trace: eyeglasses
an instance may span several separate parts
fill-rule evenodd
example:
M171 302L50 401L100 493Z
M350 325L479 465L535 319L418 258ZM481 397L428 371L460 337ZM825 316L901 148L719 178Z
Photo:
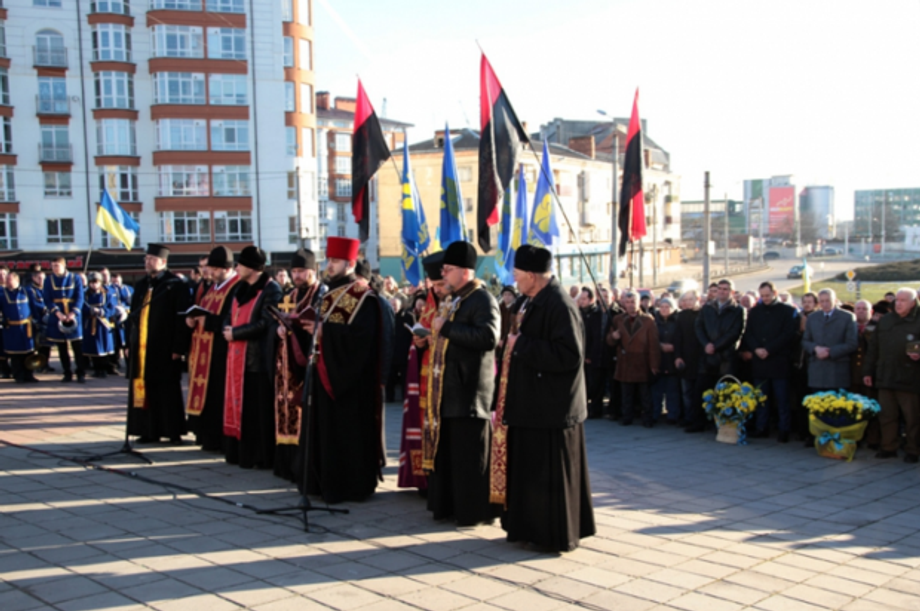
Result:
M457 270L461 268L455 266L449 265L443 265L442 268L442 274L444 274L452 272Z

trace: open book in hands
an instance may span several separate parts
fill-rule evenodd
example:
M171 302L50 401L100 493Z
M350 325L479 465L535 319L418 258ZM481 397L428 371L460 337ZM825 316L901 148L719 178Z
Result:
M426 337L430 335L431 331L420 324L416 323L415 325L410 327L408 324L403 325L415 336L418 337Z

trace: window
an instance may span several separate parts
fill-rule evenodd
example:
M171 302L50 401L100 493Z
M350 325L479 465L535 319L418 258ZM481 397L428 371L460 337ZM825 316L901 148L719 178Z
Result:
M61 77L38 77L38 112L41 114L69 114L69 101L67 96L66 83L66 79Z
M65 46L63 36L54 30L45 29L40 31L36 34L34 53L34 62L36 66L67 66L67 55Z
M336 204L336 221L340 223L345 223L347 219L346 204L338 203L340 204Z
M285 127L286 147L286 156L293 157L297 156L297 128L288 126Z
M18 248L17 215L13 213L4 213L0 215L0 249L6 249L10 250Z
M249 122L245 120L211 121L211 150L249 150Z
M10 117L3 117L0 120L0 126L2 126L2 134L0 134L0 153L9 154L13 153L12 146L12 122Z
M205 104L205 87L204 74L198 73L176 72L162 72L154 74L155 104Z
M211 242L210 221L210 216L208 212L196 212L160 212L160 240L166 242Z
M312 85L304 83L300 83L300 112L306 114L313 114L313 90Z
M473 210L473 199L470 197L465 197L467 198L463 198L464 210L466 212L472 212Z
M194 196L209 196L209 179L207 166L158 166L159 178L159 196L175 197Z
M210 12L239 13L245 13L244 0L206 0L206 10Z
M138 178L137 167L129 166L104 166L100 168L99 181L99 191L106 189L112 198L119 202L135 202L139 201L138 186Z
M458 169L458 177L461 182L468 182L472 181L472 167L468 166L459 166Z
M287 199L292 200L297 200L297 172L287 172Z
M95 100L96 108L113 108L132 109L134 105L134 93L133 74L124 72L104 71L94 73L95 83Z
M10 105L10 98L9 94L10 90L9 83L9 76L7 68L0 68L0 105Z
M303 70L312 70L312 44L310 40L306 39L299 39L298 45L299 61L299 68Z
M214 234L215 241L221 242L228 241L252 241L252 224L250 212L234 211L223 212L221 211L214 211Z
M178 10L201 11L201 0L151 0L151 10L163 9L164 10Z
M164 119L156 121L157 133L157 150L207 150L207 142L206 121L202 119Z
M72 161L72 151L69 140L69 130L67 125L41 125L40 157L40 161L61 162Z
M153 57L194 57L199 58L203 57L203 32L202 27L170 25L155 25L153 29Z
M0 57L6 57L6 49L5 26L5 21L0 21Z
M310 25L311 21L310 0L298 0L298 15L297 15L299 23L305 25Z
M287 36L283 36L283 67L294 67L294 38Z
M213 186L213 196L248 196L251 194L250 187L250 170L249 166L212 166Z
M74 224L73 219L62 218L60 219L47 219L47 244L74 243Z
M293 22L293 0L281 0L282 21L287 22Z
M33 6L50 7L60 8L62 5L61 0L33 0Z
M209 103L215 105L246 105L248 98L248 85L246 75L212 74L209 77Z
M6 165L8 166L0 166L0 201L16 201L13 166Z
M320 176L318 180L318 198L322 200L329 198L328 178L324 176ZM325 205L324 203L319 204L321 207ZM321 214L319 215L322 217L325 215Z
M70 172L43 172L44 186L44 195L46 198L51 197L72 197L71 176Z
M91 11L95 13L112 13L128 15L130 14L129 0L97 0L91 3Z
M106 231L102 230L101 233L101 244L103 248L118 248L123 247L122 242L114 237ZM137 247L141 245L141 232L138 230L135 237L134 247ZM129 212L128 214L134 221L140 225L139 213L135 212Z
M337 156L335 159L335 173L340 174L350 175L352 171L352 161L350 157L342 156Z
M208 36L208 57L215 59L246 59L245 34L245 29L241 28L208 28L207 32Z
M350 197L352 194L352 185L350 179L336 179L336 197Z
M131 35L124 25L118 24L104 23L95 26L92 33L93 59L97 61L131 61Z
M96 121L97 155L125 155L132 156L136 155L136 141L134 121L123 119L104 119Z
M284 81L284 110L287 112L293 112L296 110L295 97L295 83L288 81Z
M288 240L289 244L299 244L299 231L298 227L297 216L289 216L289 229Z
M352 139L350 134L344 133L335 133L335 150L342 153L350 153L352 149Z
M312 128L301 128L301 156L312 157L315 155L314 150L314 132Z

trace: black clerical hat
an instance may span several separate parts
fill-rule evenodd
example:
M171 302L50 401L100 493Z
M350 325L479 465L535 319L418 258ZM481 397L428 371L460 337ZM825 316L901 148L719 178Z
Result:
M423 258L422 262L428 277L432 280L443 280L441 268L444 262L445 251L439 251Z
M524 244L515 251L514 267L522 271L537 273L545 273L550 271L552 262L552 254L548 249L533 246L529 244Z
M170 253L170 249L163 245L151 243L149 243L147 247L146 254L157 257L163 259L167 259Z
M443 264L468 269L476 269L477 256L475 248L471 243L463 241L458 241L450 244L445 251Z
M265 266L266 258L264 251L256 246L246 246L241 252L236 263L257 271L263 271Z
M231 250L225 246L217 246L209 253L207 261L207 266L211 267L227 269L231 268L233 265L233 254Z
M316 269L316 259L315 255L310 249L300 248L293 255L291 261L291 268L295 268Z

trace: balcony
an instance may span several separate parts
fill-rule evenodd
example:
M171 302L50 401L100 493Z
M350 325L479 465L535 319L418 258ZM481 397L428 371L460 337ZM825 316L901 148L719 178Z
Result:
M202 4L200 0L150 0L150 10L173 10L196 11L202 11Z
M73 162L72 145L50 145L39 143L39 158L40 162Z
M34 67L68 67L67 48L53 49L41 48L33 46Z
M49 98L36 95L36 113L39 115L53 115L70 116L70 102L69 98Z
M130 15L130 7L129 0L96 0L91 3L91 13L100 13L117 14Z

